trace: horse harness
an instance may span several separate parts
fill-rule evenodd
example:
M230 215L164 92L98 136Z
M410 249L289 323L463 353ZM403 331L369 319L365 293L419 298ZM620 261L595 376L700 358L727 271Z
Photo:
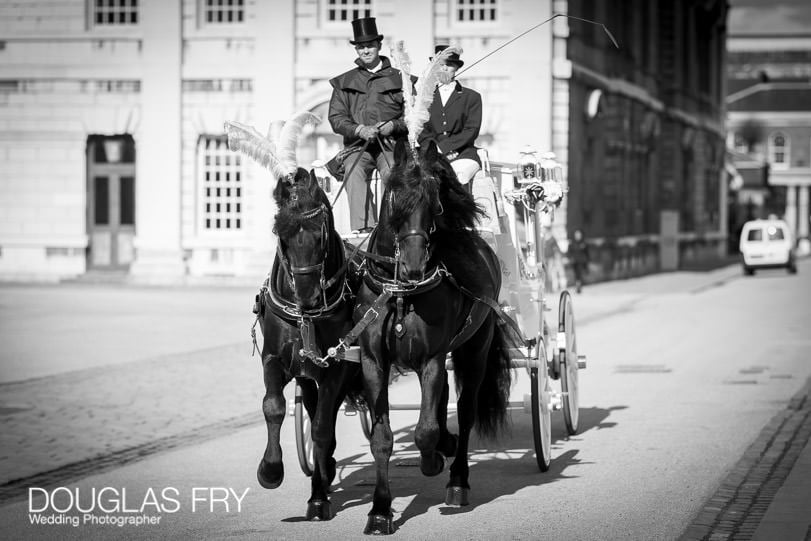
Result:
M442 263L434 267L427 277L417 282L402 282L396 278L399 261L399 242L411 235L428 236L427 232L414 230L401 237L395 237L395 258L361 250L360 245L376 233L374 229L367 238L353 249L352 257L348 257L333 277L328 280L324 280L324 261L315 265L297 267L290 265L281 247L277 245L278 259L292 285L294 274L321 273L323 305L316 309L302 309L280 295L275 286L278 268L275 264L260 290L254 310L257 316L251 331L254 349L258 350L254 328L260 317L262 306L266 306L278 317L299 328L302 344L297 354L322 368L328 367L330 358L340 360L366 328L378 318L391 298L395 297L396 313L394 327L395 336L401 340L405 334L405 297L426 293L439 286L443 278L474 302L462 325L450 342L451 349L468 338L475 303L484 304L496 313L500 320L521 336L522 332L515 321L505 315L498 303L490 297L477 295L459 283ZM358 270L367 286L379 295L361 318L336 346L328 348L326 355L321 357L316 343L313 322L333 316L352 293L347 280L347 269L357 252L365 258ZM373 271L369 261L383 262L395 265L394 279L383 277ZM332 299L327 298L327 289L334 284L343 277L342 287ZM322 210L323 206L310 212L312 218ZM327 246L323 246L326 261ZM430 244L426 240L426 251Z
M426 239L426 251L430 242L425 231L411 230L404 235L395 237L395 258L363 251L360 252L365 258L361 268L364 282L378 296L364 315L346 336L340 340L336 347L329 348L327 356L340 359L348 347L352 345L366 328L377 319L391 297L395 297L396 312L394 324L395 337L402 339L406 331L404 324L405 313L404 298L428 292L439 286L444 279L475 303L471 307L462 325L450 342L451 350L470 337L473 310L476 303L484 304L496 314L502 322L509 326L518 336L522 336L522 331L515 321L505 315L499 304L492 298L475 293L459 283L443 263L439 263L428 276L418 282L403 282L397 279L397 267L399 260L399 242L408 236L419 235ZM395 264L394 279L381 276L373 271L373 266L367 265L368 260Z
M274 315L299 329L302 347L297 352L302 358L310 360L319 367L324 368L328 366L327 357L321 357L315 338L314 322L331 318L343 307L344 301L352 295L347 280L347 270L351 259L345 257L343 263L331 278L327 279L325 275L325 265L329 252L329 231L327 225L326 206L322 204L318 207L301 214L302 219L311 219L324 212L324 219L321 226L322 232L322 242L321 247L324 258L320 263L304 266L295 266L290 263L281 246L281 242L277 243L277 256L279 265L274 264L257 295L254 310L257 316L251 331L254 347L254 351L258 350L255 327L263 312L263 308L267 307ZM321 292L321 305L315 308L302 309L294 302L287 300L278 290L280 266L292 290L296 291L294 276L318 273ZM331 297L327 292L340 281L340 286Z

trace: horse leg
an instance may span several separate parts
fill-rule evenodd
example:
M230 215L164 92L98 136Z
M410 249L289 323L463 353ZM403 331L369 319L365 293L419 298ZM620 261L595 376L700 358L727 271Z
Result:
M318 390L318 405L313 419L312 430L314 449L315 468L311 480L311 496L309 500L306 516L307 520L329 520L334 517L328 495L329 488L336 474L336 462L333 456L336 447L335 432L335 424L338 410L340 406L344 377L340 377L345 371L344 367L333 367L327 374Z
M469 504L469 467L468 456L470 435L476 418L477 408L477 396L485 373L486 353L481 353L488 351L492 337L492 331L488 333L483 329L478 332L476 336L457 350L454 355L456 359L463 359L466 366L463 371L458 371L457 375L462 377L461 391L457 402L457 415L459 427L458 443L455 458L451 465L449 482L446 486L446 495L445 504L451 506L464 506Z
M393 448L393 437L389 417L388 388L389 366L386 362L381 366L375 360L363 356L362 367L366 397L372 419L372 433L370 443L370 449L375 460L376 476L376 486L374 491L372 508L368 514L367 524L364 530L364 534L371 535L388 535L394 532L392 511L391 506L392 499L389 480L389 463Z
M268 434L266 449L257 469L257 478L260 485L267 489L274 489L280 486L284 477L284 468L282 460L282 452L280 444L280 429L286 413L286 405L283 393L284 386L289 382L290 378L283 373L278 356L269 355L264 358L263 369L266 392L263 399L262 408L266 423Z
M457 436L448 431L447 426L449 392L448 373L446 369L444 372L444 383L442 393L439 404L439 410L437 418L440 430L440 439L436 449L445 457L450 457L455 456L457 447L458 440Z
M420 451L421 457L420 467L423 474L427 476L436 476L444 470L444 456L436 450L440 441L441 431L439 414L443 397L447 403L447 376L444 364L445 359L444 355L440 358L432 358L424 364L420 373L421 395L421 406L419 418L415 431L415 443Z

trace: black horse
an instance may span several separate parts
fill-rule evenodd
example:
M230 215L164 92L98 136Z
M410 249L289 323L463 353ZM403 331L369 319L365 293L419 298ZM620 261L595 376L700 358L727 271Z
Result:
M468 450L470 433L475 423L480 435L495 436L506 423L511 377L508 336L492 307L502 282L498 258L473 229L481 210L455 176L449 163L431 142L422 157L398 143L395 152L395 160L384 196L379 227L371 241L364 281L358 293L354 315L357 322L372 311L379 313L360 337L366 398L373 420L371 447L377 470L377 481L365 534L388 534L393 532L388 466L393 446L388 403L388 385L391 366L417 371L422 388L421 407L414 440L420 452L422 473L431 477L443 471L445 458L455 454L445 497L448 505L468 504ZM459 438L447 430L448 381L445 356L451 352L458 394Z
M312 476L311 497L308 502L307 518L311 520L327 520L333 517L327 493L336 473L335 448L335 423L340 404L347 394L359 394L362 387L359 366L354 363L329 361L319 354L339 341L352 326L351 316L353 300L347 280L348 267L342 239L335 230L331 206L313 173L298 168L291 183L281 178L273 192L278 208L274 228L278 238L278 249L271 273L261 291L257 308L263 336L262 361L266 391L263 401L263 409L268 431L267 445L257 473L259 484L268 489L277 488L282 482L284 474L279 432L287 409L282 389L295 377L302 388L303 404L310 416L315 466Z

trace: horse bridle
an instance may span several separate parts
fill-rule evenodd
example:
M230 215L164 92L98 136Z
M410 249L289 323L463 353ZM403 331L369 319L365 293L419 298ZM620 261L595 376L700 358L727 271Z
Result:
M318 207L302 213L300 217L305 220L312 219L323 213L323 219L321 225L321 250L323 254L323 259L318 263L312 265L300 266L295 266L291 264L284 252L281 241L277 245L277 253L283 268L288 278L291 289L295 292L296 289L295 280L296 275L306 275L318 273L323 305L320 310L323 310L330 305L327 296L327 292L344 274L346 267L346 263L341 267L331 279L327 280L324 272L325 266L329 253L329 239L328 216L326 206L322 204Z
M395 232L394 239L394 251L395 265L399 267L400 249L400 244L408 238L416 236L423 238L425 242L425 250L426 262L430 259L432 252L430 236L436 231L436 222L432 220L431 226L427 233L424 229L410 229L401 236L399 232ZM392 212L393 208L395 194L392 190L389 195L389 211ZM440 201L439 203L440 210L437 215L442 215L444 210ZM395 276L397 276L397 269L395 269Z

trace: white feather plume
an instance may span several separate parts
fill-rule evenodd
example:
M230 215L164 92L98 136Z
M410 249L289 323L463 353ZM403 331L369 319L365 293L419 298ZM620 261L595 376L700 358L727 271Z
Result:
M306 125L317 125L321 121L320 117L309 111L298 111L283 126L279 135L277 143L277 148L279 160L291 173L295 172L297 167L296 150L299 140L299 136Z
M288 169L279 162L275 144L252 127L233 121L226 121L224 126L228 142L228 147L233 151L239 152L249 157L271 172L276 179L286 178L289 173Z
M435 88L440 81L439 76L441 67L449 56L454 53L462 55L462 48L450 46L435 55L433 59L425 69L415 85L416 93L413 106L409 114L405 115L404 119L408 129L408 138L412 148L416 148L418 137L430 116L429 108L433 100Z
M412 92L411 73L411 60L404 46L404 41L400 40L395 43L395 47L391 51L392 59L395 67L400 71L402 79L402 85L404 101L404 119L410 115L414 100L414 96Z
M278 144L279 139L282 128L285 122L279 119L275 119L277 120L272 120L269 126L267 138L273 145L275 149Z
M234 121L226 121L224 126L227 137L229 149L246 155L271 172L275 178L282 179L289 178L297 169L296 149L301 132L307 124L317 124L321 121L318 116L308 111L302 111L293 115L291 119L282 125L276 121L271 124L268 135L264 136L254 128Z

